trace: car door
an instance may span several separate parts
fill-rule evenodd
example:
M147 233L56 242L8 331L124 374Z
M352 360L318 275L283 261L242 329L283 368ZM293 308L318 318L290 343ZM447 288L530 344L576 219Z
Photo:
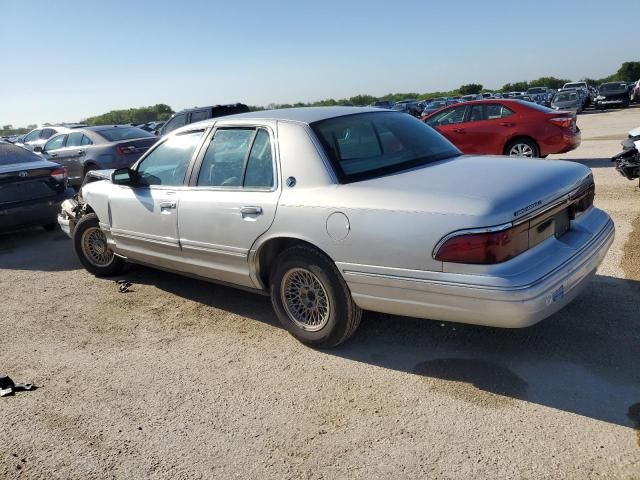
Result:
M280 191L276 171L274 134L269 128L262 126L250 127L217 128L206 141L189 186L181 195L178 211L178 226L183 253L188 271L201 276L235 284L254 287L250 277L248 258L249 251L258 237L268 230L274 219Z
M467 120L464 124L464 131L467 148L464 153L469 153L502 155L504 145L511 132L515 127L515 121L506 117L513 117L513 112L499 103L489 103L485 104L475 104L471 105Z
M178 221L177 216L180 193L183 188L187 170L205 130L185 132L167 137L152 150L136 165L133 185L113 185L109 195L109 203L111 215L111 232L116 244L116 251L136 261L149 263L158 267L180 270L183 262L178 236Z
M427 124L433 127L460 149L463 153L467 153L468 148L464 125L465 116L467 109L467 105L461 105L443 110L427 120Z
M81 145L83 136L82 132L73 132L68 134L64 147L58 150L56 161L60 162L66 167L69 179L72 183L76 183L82 178L83 172L82 158L86 152Z
M60 150L64 148L66 142L67 134L58 134L60 135L53 136L45 145L42 151L42 155L49 160L54 162L61 163L58 158Z

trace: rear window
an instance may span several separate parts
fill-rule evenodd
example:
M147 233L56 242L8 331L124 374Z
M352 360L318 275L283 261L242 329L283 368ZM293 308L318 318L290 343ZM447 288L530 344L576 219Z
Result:
M600 86L599 90L602 92L606 92L623 91L627 89L627 85L623 83L611 83L607 84L604 84Z
M9 144L0 143L0 166L4 166L13 164L34 162L43 160L43 158L21 147Z
M332 163L337 176L341 183L348 183L368 179L427 164L436 161L460 155L460 151L435 130L409 115L392 112L374 112L337 117L313 123L311 126L323 145Z
M107 141L117 141L128 140L132 139L154 137L151 133L136 127L113 127L113 128L101 130L97 132L100 136L104 137Z
M515 100L518 101L521 105L525 105L530 108L546 113L555 113L555 110L549 108L539 104L531 102L527 102L519 100Z

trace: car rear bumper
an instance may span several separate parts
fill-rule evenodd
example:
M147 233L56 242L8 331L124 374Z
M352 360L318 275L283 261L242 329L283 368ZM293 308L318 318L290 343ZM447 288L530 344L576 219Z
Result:
M24 227L44 225L48 224L55 223L60 206L63 201L73 196L75 192L71 188L67 188L63 193L53 197L49 197L41 200L33 200L6 208L0 207L0 230L5 230Z
M508 278L508 283L500 286L469 283L469 275L449 275L446 281L411 277L409 271L398 271L396 275L375 273L371 271L357 270L354 265L337 264L350 288L356 304L364 309L386 313L421 318L466 323L505 328L520 328L530 326L553 314L568 304L587 286L607 252L614 238L615 230L613 223L607 215L602 212L603 225L598 233L571 258L532 282L525 284L518 283L518 278Z

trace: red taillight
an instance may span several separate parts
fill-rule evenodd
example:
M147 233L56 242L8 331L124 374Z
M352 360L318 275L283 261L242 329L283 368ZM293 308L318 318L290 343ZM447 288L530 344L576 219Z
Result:
M574 119L571 117L554 117L549 119L549 122L559 127L564 128L572 128L572 127L574 123Z
M119 155L124 155L128 154L135 153L137 149L135 146L129 145L131 146L117 146L116 149L116 153Z
M58 168L52 171L50 175L54 179L59 182L63 181L67 179L67 174L66 170L63 166L62 168Z
M505 229L500 231L462 234L446 240L436 253L435 259L440 261L447 262L473 264L490 264L499 263L510 259L529 249L528 222L527 224Z

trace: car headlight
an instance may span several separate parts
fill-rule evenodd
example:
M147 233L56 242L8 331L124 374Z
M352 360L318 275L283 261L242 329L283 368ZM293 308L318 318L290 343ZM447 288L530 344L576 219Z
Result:
M599 94L596 98L596 100L604 100L605 98L604 96L600 95Z

